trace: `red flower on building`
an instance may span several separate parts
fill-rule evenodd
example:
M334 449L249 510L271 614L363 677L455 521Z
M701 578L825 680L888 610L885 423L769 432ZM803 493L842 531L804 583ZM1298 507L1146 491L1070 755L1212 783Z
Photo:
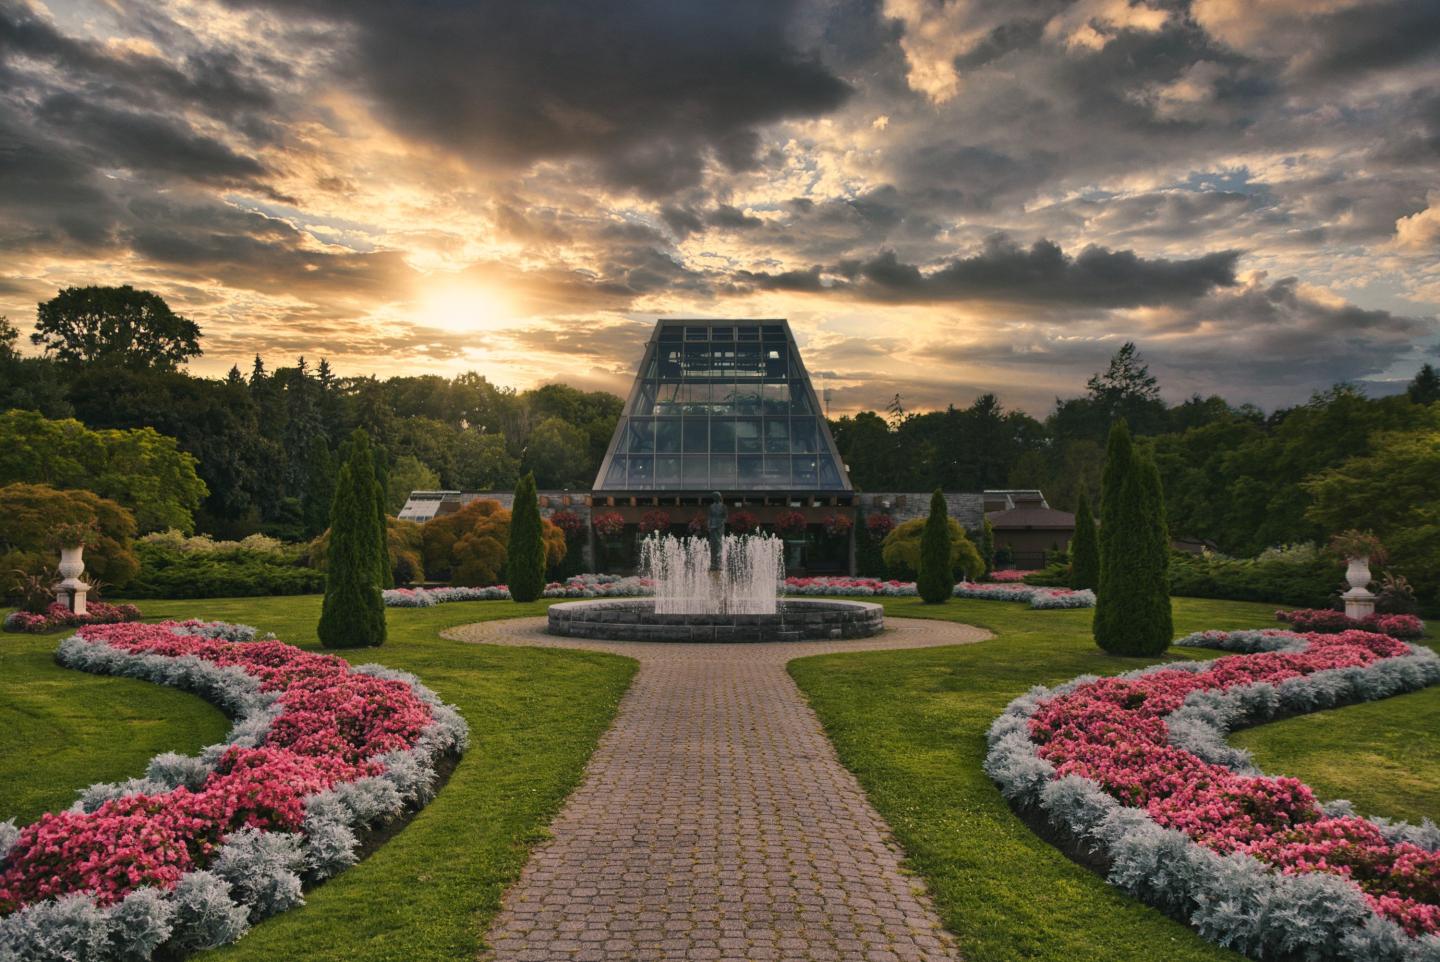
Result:
M592 525L596 532L603 536L615 536L623 533L625 526L624 518L617 512L607 512L593 516Z
M807 525L806 515L797 510L781 512L776 521L776 528L781 532L787 534L799 534L805 532Z
M665 532L670 526L671 521L669 513L663 510L652 510L643 515L639 525L639 530L645 534L657 532Z
M758 519L752 512L742 510L729 515L727 522L729 529L736 534L747 534L755 531L758 526Z

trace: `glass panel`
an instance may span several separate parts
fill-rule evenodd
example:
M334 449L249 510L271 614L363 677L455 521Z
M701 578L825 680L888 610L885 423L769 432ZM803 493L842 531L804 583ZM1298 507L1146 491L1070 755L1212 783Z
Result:
M710 486L721 488L734 486L736 479L736 461L734 455L712 455L710 462Z
M733 377L735 364L736 353L735 344L728 340L722 343L714 343L710 344L711 352L711 363L712 375L716 377Z
M762 377L764 368L762 362L760 345L754 344L741 343L737 345L735 374L737 378L752 379Z
M736 448L736 422L732 419L711 419L710 424L710 451L719 453L734 452Z
M687 326L685 329L685 337L687 341L707 340L708 336L708 328L704 326Z
M823 488L838 488L842 486L839 474L832 458L828 457L819 458L819 486Z
M645 453L654 452L653 419L645 418L631 418L628 425L626 450L633 453Z
M683 413L688 416L694 415L703 416L709 414L709 401L711 385L707 383L690 383L682 385L680 395Z
M793 481L796 486L814 486L817 482L817 462L814 456L798 456L792 458Z
M626 457L622 454L618 454L613 457L604 482L605 487L623 488L626 483Z
M706 488L709 484L708 456L703 454L698 455L686 454L683 458L683 485L687 488Z
M680 391L682 386L678 381L660 382L657 388L657 399L654 412L659 415L677 415L681 414L680 397Z
M763 337L765 341L773 341L778 340L783 342L785 340L784 327L781 325L763 325Z
M735 413L735 401L736 385L731 381L730 383L715 383L711 385L711 413L717 415L727 415Z
M818 451L815 419L807 417L791 418L790 424L791 438L791 451L796 452L812 453Z
M728 327L716 327L711 329L711 341L725 341L732 340L734 336L733 328Z
M637 489L650 488L653 484L653 456L629 457L628 486Z
M700 377L709 376L711 368L710 348L708 344L686 343L684 354L684 376L689 377Z
M772 416L788 416L789 410L788 389L786 383L766 383L761 386L763 405L763 413Z
M683 336L683 328L676 325L666 325L661 327L658 340L664 342L681 340Z
M788 455L781 457L766 457L763 470L762 484L767 487L787 487L790 482L790 459Z
M758 341L760 338L760 333L758 328L754 326L737 326L736 331L736 338L740 341Z
M708 450L708 422L706 418L686 417L683 423L683 451L688 452L703 452Z
M662 344L657 347L659 376L663 379L679 379L682 374L681 360L682 356L682 346Z
M760 484L762 472L763 460L762 455L746 455L742 454L737 457L737 481L740 486L751 486Z
M735 410L737 414L746 415L759 415L761 408L761 395L760 390L763 385L755 384L738 384L735 389Z
M653 381L642 381L638 390L634 408L631 413L635 416L647 417L654 414L657 388L657 384Z
M767 378L785 379L788 370L787 355L787 345L783 343L773 344L768 343L764 345L765 371Z
M655 437L655 450L662 453L667 452L679 452L681 448L681 420L674 418L662 418L655 421L656 426Z
M739 452L758 452L762 450L761 429L761 422L757 419L740 419L735 422L736 447Z
M788 418L766 418L764 422L765 452L770 453L788 453L790 449Z
M791 407L791 414L811 415L815 413L812 409L808 392L803 381L795 380L790 383Z
M657 486L675 486L680 483L681 471L681 458L677 456L656 456L656 475L655 482Z

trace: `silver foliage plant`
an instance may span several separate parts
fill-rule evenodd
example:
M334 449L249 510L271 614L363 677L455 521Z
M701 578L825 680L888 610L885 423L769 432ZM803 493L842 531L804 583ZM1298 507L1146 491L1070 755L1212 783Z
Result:
M146 962L161 945L185 952L236 942L254 922L303 903L302 886L330 877L358 862L361 834L432 800L438 787L438 765L445 756L466 751L470 732L459 712L408 673L373 664L356 667L355 672L404 683L431 710L432 718L411 749L379 756L385 772L341 784L307 797L300 832L288 833L243 829L228 836L209 868L186 873L172 890L137 889L112 906L98 906L90 895L76 894L35 903L0 920L0 962ZM198 789L231 745L261 745L281 710L276 692L261 692L259 681L237 667L222 668L198 658L137 655L74 636L61 642L55 658L63 666L92 673L137 678L190 691L221 707L235 720L225 740L192 757L169 752L153 757L144 777L113 783L97 783L81 791L74 809L91 812L108 800L136 793L164 793L182 785ZM172 631L241 643L274 639L249 626L218 623L177 624ZM13 820L0 823L0 868L20 833Z
M1108 880L1127 893L1191 925L1206 939L1258 959L1282 958L1318 962L1440 962L1440 936L1410 937L1398 924L1373 912L1353 882L1325 873L1282 875L1248 854L1221 855L1158 823L1143 809L1122 804L1092 780L1075 774L1055 779L1055 767L1041 757L1029 735L1028 721L1042 703L1097 678L1083 675L1053 689L1040 686L1013 700L989 728L985 770L1006 798L1020 809L1038 812L1075 850L1100 856L1109 866ZM1167 720L1171 742L1209 761L1249 774L1260 774L1247 754L1224 743L1230 731L1277 717L1387 697L1440 682L1440 658L1428 648L1411 645L1409 654L1376 662L1366 667L1328 670L1274 684L1254 683L1219 692L1194 692ZM1287 632L1198 632L1175 644L1247 653L1303 649L1306 638ZM1428 820L1417 826L1379 818L1370 820L1392 841L1409 841L1433 851L1440 850L1440 829ZM1139 677L1154 671L1204 671L1204 661L1155 665L1121 677ZM1327 815L1355 815L1349 801L1325 803Z

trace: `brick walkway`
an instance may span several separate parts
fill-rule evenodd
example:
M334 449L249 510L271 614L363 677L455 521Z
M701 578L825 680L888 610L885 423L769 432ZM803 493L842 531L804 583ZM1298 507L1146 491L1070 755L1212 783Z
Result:
M852 774L845 769L784 666L794 657L838 651L923 647L975 642L989 636L981 629L946 622L896 619L882 637L853 641L703 645L595 642L546 636L543 619L532 618L463 626L446 634L468 642L584 648L638 658L641 668L588 766L585 778L551 826L553 838L537 848L517 884L510 889L489 937L497 962L568 960L954 960L957 955L917 877L902 872L901 855Z

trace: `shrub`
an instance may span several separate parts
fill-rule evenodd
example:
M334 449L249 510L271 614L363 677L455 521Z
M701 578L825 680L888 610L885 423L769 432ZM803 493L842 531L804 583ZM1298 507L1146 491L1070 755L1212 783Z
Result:
M539 511L534 473L527 473L520 481L515 491L507 552L508 586L515 602L530 602L539 598L544 589L547 554L542 521ZM559 545L562 559L565 548L562 532L552 527L560 536ZM668 514L664 520L668 527Z
M425 580L422 527L419 523L387 516L386 523L386 545L392 581L396 584L409 584ZM326 568L326 560L329 548L329 531L327 530L311 543L308 554L311 566L322 571Z
M1156 655L1167 649L1173 632L1166 574L1169 549L1159 477L1153 461L1135 452L1127 425L1122 419L1111 429L1103 478L1103 512L1099 538L1100 571L1093 627L1096 644L1110 653L1129 655Z
M313 546L286 543L256 533L239 541L217 541L207 536L188 537L175 529L142 537L134 544L141 570L126 589L127 595L140 598L188 598L241 597L316 593L324 590L324 571L306 566L307 558L315 553Z
M374 463L367 434L358 428L349 441L349 457L340 469L332 505L325 595L318 630L321 643L327 647L360 647L381 645L386 638L386 625L377 560L384 549L376 524L377 500L381 494L374 473Z
M883 537L876 535L868 522L857 527L855 533L856 557L856 571L859 576L878 578L887 578L887 570L883 555Z
M1277 620L1288 623L1298 632L1337 633L1355 629L1375 632L1403 639L1416 639L1424 636L1425 624L1413 614L1395 614L1373 613L1361 619L1350 619L1344 612L1328 609L1298 609L1289 611L1276 611Z
M496 584L505 576L512 515L495 500L477 499L458 512L438 516L422 526L423 564L426 575L433 580L448 580L451 584L473 586ZM558 564L565 556L565 538L563 532L548 521L542 521L546 565Z
M1269 549L1253 559L1236 559L1213 554L1204 555L1172 554L1169 570L1170 593L1181 596L1265 602L1316 608L1327 607L1341 580L1344 564L1333 556L1308 543Z
M1078 589L1094 589L1098 587L1100 563L1098 537L1087 493L1081 490L1076 515L1076 526L1070 547L1070 585Z
M984 577L990 577L996 568L995 561L995 550L994 529L988 518L983 518L981 528L981 538L979 549L984 568L982 573Z
M927 518L916 518L898 525L884 540L881 553L885 566L895 577L915 578L920 563L921 537ZM978 551L955 519L947 518L951 547L951 580L974 580L984 569Z
M921 533L917 583L917 589L923 601L928 604L938 604L948 601L954 586L952 558L952 540L946 503L940 490L936 489L932 495L929 512Z
M3 630L11 632L45 633L66 627L76 627L82 625L114 624L140 620L141 611L132 604L110 604L98 601L87 603L87 612L83 615L77 615L60 602L53 603L40 613L21 611L12 612L3 622Z
M60 525L91 525L97 532L84 554L87 577L102 580L114 587L124 587L139 570L139 562L132 549L136 526L132 513L115 502L83 490L59 490L43 484L12 484L0 488L0 578L0 593L7 597L15 597L22 577L41 575L57 558L58 546L51 535Z

